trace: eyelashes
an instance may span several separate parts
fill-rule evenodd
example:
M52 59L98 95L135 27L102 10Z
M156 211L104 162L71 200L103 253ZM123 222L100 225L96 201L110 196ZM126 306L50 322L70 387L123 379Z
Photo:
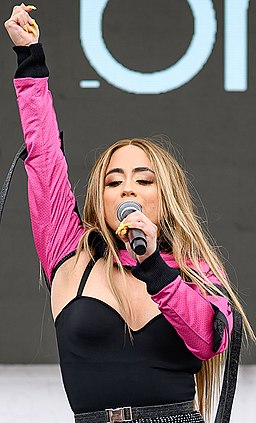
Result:
M107 183L104 185L111 187L116 187L122 183L122 181L113 181L108 183Z
M153 181L149 180L138 180L135 182L137 182L142 185L149 185L153 184Z
M106 186L112 187L116 187L120 185L123 181L121 180L119 181L113 181L106 183ZM141 185L149 185L153 184L153 181L149 180L142 180L140 179L135 181Z

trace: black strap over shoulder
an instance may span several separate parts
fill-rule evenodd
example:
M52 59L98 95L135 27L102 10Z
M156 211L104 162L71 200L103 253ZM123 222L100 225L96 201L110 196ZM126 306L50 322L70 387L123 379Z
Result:
M77 293L77 297L82 296L83 291L87 280L97 260L98 259L92 258L91 259L86 267L86 268L82 276L78 289Z

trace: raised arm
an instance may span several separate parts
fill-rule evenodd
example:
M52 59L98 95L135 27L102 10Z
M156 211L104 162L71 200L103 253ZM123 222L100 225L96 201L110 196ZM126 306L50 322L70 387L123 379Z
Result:
M22 5L14 7L11 18L5 22L5 26L11 38L15 45L14 50L17 54L18 60L18 68L16 72L14 81L23 132L28 154L25 162L25 166L28 177L28 192L33 234L38 255L48 279L52 279L53 271L60 261L75 251L79 240L84 232L84 228L76 211L76 202L68 179L67 164L61 148L61 144L56 116L54 110L52 96L48 88L48 80L49 72L45 62L45 58L42 46L39 42L39 31L37 26L31 19L28 13L32 9Z

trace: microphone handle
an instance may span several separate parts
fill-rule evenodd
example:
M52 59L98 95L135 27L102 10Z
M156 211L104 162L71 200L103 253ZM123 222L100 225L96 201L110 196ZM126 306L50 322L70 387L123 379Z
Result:
M130 245L132 249L135 253L137 255L143 255L146 253L147 243L144 232L140 229L129 229L128 232L128 237Z

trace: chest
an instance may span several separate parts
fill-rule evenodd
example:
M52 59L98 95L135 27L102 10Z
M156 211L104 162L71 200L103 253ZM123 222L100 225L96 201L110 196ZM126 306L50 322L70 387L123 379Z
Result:
M157 306L146 291L146 285L132 276L128 270L123 276L115 266L112 270L112 283L107 276L108 270L104 260L100 259L93 267L90 272L84 285L82 292L82 296L94 298L99 300L108 305L124 319L133 330L138 330L147 324L149 321L160 313ZM75 298L86 267L88 263L88 258L84 260L80 260L75 266L72 262L66 264L66 270L64 267L56 276L53 284L51 301L52 303L52 311L54 320L66 305Z

